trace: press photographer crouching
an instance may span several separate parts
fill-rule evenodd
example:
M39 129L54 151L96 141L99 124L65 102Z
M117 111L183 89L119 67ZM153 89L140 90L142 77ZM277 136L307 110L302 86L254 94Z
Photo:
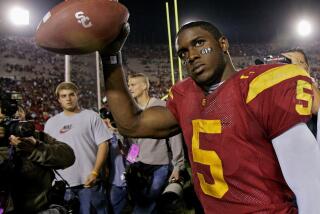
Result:
M33 122L21 121L14 116L18 108L16 94L12 93L2 93L0 96L0 184L0 213L25 214L48 213L49 208L55 209L55 213L65 213L64 207L54 206L49 206L53 204L48 200L52 187L52 182L54 178L53 169L62 169L70 166L75 162L75 157L72 149L66 144L58 141L48 135L42 133L41 135L35 134Z

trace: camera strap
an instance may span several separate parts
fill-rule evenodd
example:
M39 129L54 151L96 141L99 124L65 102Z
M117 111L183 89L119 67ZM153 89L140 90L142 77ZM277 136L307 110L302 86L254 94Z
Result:
M70 188L70 186L68 182L64 179L58 171L54 169L53 172L54 170L55 175L59 175L58 176L61 180L66 186L66 187Z

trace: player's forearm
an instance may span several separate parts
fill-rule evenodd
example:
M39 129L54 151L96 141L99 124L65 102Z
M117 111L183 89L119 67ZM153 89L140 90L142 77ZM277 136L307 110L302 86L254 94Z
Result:
M117 124L118 129L121 134L130 137L143 137L164 138L178 133L180 129L176 120L166 107L160 106L154 106L142 112L135 102L128 90L120 56L117 61L110 61L107 55L102 57L104 77L107 98L109 107Z
M137 117L140 111L138 107L130 94L127 88L123 70L121 65L111 65L104 63L103 64L104 78L108 103L110 109L117 124L118 128L121 132L123 134L127 136L131 136L132 132L136 131L135 125L137 122Z

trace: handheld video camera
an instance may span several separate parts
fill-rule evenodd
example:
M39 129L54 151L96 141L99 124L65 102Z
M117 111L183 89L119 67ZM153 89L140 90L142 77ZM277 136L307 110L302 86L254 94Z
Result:
M269 55L263 59L265 65L266 64L274 64L281 63L288 64L292 64L292 60L282 55L278 56L275 56Z
M114 121L113 117L110 111L108 111L108 109L104 107L102 107L99 111L100 117L103 119L109 118L111 121Z
M21 101L22 97L20 93L14 92L4 92L0 93L0 102L1 112L5 115L4 119L0 122L0 126L4 128L5 132L5 136L4 138L0 140L0 147L4 147L9 145L8 139L10 135L14 135L18 137L27 137L34 136L35 131L35 127L33 123L28 121L22 121L15 117L15 113L17 112L18 108L18 102Z
M277 56L269 55L265 57L264 57L262 61L260 58L257 58L255 61L255 65L266 64L292 64L292 60L286 57L286 56L281 55Z

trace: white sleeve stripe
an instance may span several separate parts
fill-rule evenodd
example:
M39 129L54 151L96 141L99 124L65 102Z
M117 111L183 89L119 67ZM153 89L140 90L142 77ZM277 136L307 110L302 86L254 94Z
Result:
M276 153L282 172L287 183L292 190L296 195L299 212L299 214L314 214L319 213L320 208L320 204L318 201L320 197L320 148L316 140L305 123L300 123L272 140L272 143Z

